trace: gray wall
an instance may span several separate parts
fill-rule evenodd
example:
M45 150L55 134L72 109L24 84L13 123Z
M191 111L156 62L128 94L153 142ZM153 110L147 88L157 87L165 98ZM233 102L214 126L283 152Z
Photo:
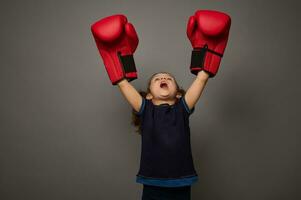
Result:
M300 109L300 91L297 78L300 74L299 47L297 36L300 29L297 13L297 1L160 1L34 1L1 1L0 8L1 35L0 102L0 200L14 200L121 199L140 199L142 194L142 185L135 183L135 178L139 165L141 142L130 123L131 119L131 109L117 87L111 85L99 55L90 30L90 25L100 18L117 13L124 13L136 28L140 41L135 57L139 78L131 83L138 89L144 89L148 78L152 73L163 70L173 73L182 87L187 89L195 77L189 71L191 46L186 36L186 24L189 16L199 9L212 9L227 12L232 18L230 37L219 72L214 79L210 79L191 119L192 148L196 169L199 175L199 182L192 187L192 199L213 200L270 200L297 199L297 161L296 136L300 129L297 113Z

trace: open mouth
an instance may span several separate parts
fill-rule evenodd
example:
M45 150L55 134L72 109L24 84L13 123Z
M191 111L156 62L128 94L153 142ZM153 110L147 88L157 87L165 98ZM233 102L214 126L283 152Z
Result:
M168 88L168 87L167 83L164 82L160 84L160 88Z

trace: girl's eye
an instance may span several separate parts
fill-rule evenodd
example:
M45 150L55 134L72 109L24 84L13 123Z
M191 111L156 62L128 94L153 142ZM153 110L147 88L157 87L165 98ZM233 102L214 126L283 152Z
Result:
M160 80L160 78L156 78L154 79L155 81ZM172 78L165 78L168 80L172 80Z

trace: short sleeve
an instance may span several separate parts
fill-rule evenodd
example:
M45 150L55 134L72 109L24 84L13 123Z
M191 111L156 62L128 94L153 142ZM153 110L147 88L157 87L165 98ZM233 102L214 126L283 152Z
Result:
M145 109L146 99L143 97L142 96L142 101L141 106L139 112L134 111L135 115L140 116L142 115Z
M194 112L195 108L194 106L192 109L189 109L189 108L186 102L184 97L181 97L180 99L180 103L184 106L185 110L188 114L189 115L190 115Z

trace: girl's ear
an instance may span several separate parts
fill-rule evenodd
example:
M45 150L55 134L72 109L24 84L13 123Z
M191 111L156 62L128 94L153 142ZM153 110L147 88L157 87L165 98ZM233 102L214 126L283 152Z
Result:
M151 93L149 93L146 95L146 99L151 100L153 97Z
M178 97L178 99L182 97L182 94L178 92L176 96L177 99Z

